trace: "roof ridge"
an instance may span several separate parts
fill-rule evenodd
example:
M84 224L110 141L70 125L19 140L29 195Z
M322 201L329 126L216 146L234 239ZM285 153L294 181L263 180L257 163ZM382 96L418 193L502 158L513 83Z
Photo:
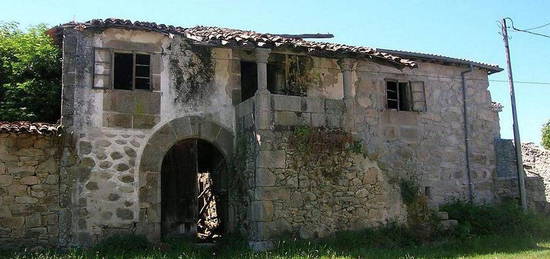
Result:
M249 47L249 46L270 48L285 47L299 48L303 49L312 55L338 58L342 57L365 58L370 58L392 64L400 68L405 67L413 68L417 66L415 62L389 53L380 52L370 47L348 45L340 43L336 43L309 41L299 38L295 38L285 37L269 33L262 33L249 30L235 29L213 26L209 26L199 25L187 28L150 22L132 21L127 19L111 18L104 19L94 19L84 22L71 22L60 25L53 28L55 30L70 27L81 31L90 28L101 28L118 27L153 31L165 33L179 34L190 39L215 45L231 47L238 46Z

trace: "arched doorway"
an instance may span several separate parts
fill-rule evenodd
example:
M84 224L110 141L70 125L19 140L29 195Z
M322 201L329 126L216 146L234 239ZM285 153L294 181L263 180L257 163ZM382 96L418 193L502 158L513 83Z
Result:
M170 148L164 157L161 169L161 233L162 237L173 236L195 236L202 240L208 240L221 236L224 228L227 198L227 192L222 179L226 170L226 162L222 153L210 142L196 138L189 138L178 142Z

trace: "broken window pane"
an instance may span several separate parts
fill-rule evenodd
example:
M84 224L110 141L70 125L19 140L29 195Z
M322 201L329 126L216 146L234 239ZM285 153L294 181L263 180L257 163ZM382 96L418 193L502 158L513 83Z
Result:
M133 71L133 54L129 53L115 53L114 62L114 88L117 89L132 90L133 86L132 87Z

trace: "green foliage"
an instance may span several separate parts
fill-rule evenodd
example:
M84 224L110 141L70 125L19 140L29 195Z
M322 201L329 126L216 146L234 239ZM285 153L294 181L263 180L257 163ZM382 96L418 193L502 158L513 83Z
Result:
M489 204L479 205L461 201L455 201L451 203L443 206L439 209L448 212L450 218L458 220L459 224L456 235L459 237L474 236L493 234L543 234L549 230L549 219L538 216L532 213L527 213L523 212L516 202L511 201L498 204Z
M399 183L400 187L401 196L404 203L408 205L411 204L418 199L420 193L418 185L413 181L409 180L401 179Z
M542 140L541 142L543 147L550 150L550 120L544 124L541 131L542 131Z
M407 229L410 233L411 237L417 242L427 242L441 235L440 231L439 220L434 210L428 207L428 198L420 192L420 188L415 180L401 179L399 185L402 199L407 207Z
M17 23L0 24L0 121L12 121L21 120L51 122L55 122L60 118L61 68L61 56L60 49L54 45L51 38L45 33L47 29L45 25L34 26L25 31L20 30Z
M116 234L104 239L95 246L93 250L103 253L110 252L110 251L127 252L146 250L152 247L151 243L150 243L146 237L142 235L124 234Z

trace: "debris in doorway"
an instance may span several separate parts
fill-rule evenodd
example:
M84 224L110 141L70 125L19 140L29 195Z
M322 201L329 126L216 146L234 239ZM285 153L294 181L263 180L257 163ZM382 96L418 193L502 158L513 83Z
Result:
M209 172L198 173L198 181L199 189L198 201L200 209L199 212L199 218L197 224L197 235L199 239L203 240L210 239L214 239L220 236L216 231L220 225L220 219L219 221L216 205L216 198L212 191L213 186L213 182L211 176Z

